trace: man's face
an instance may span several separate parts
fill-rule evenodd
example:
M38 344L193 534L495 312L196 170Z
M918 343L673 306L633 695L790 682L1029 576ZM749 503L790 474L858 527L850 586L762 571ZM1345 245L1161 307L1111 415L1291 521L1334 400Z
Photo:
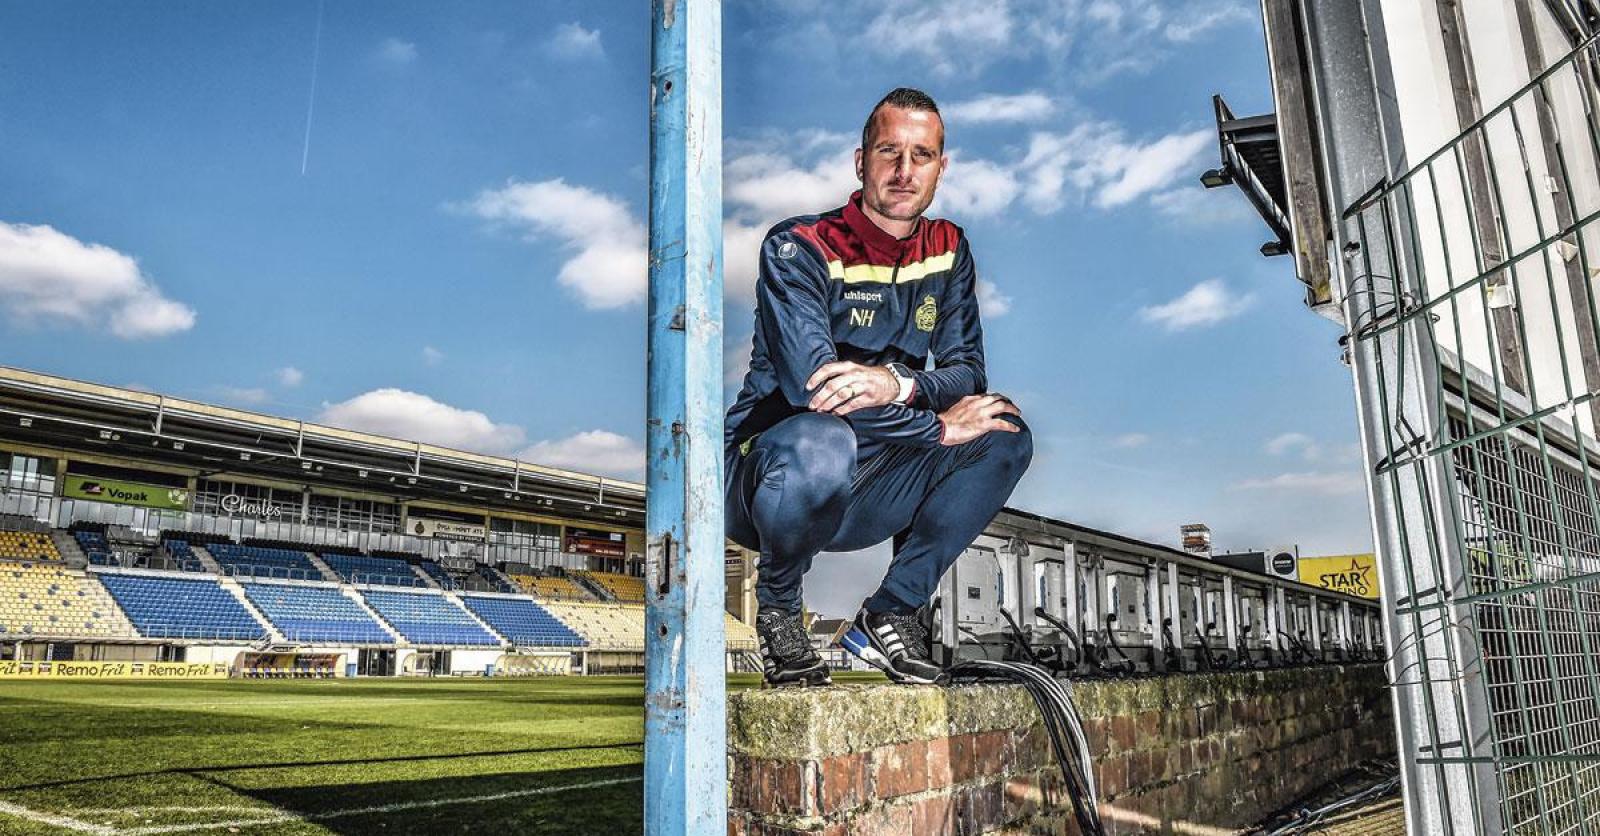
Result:
M862 200L865 205L885 217L900 221L915 221L933 201L938 181L949 163L942 151L943 139L942 121L937 114L885 105L876 114L869 147L856 150L856 174L862 185Z

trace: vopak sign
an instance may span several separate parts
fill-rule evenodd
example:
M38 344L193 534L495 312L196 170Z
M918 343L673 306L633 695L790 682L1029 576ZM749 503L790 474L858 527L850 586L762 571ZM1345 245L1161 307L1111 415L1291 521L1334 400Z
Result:
M170 510L187 510L189 494L187 490L125 481L68 474L64 480L63 497L76 498Z
M1379 597L1378 575L1373 554L1356 554L1322 557L1302 557L1299 562L1299 581L1310 585L1363 598L1375 599Z

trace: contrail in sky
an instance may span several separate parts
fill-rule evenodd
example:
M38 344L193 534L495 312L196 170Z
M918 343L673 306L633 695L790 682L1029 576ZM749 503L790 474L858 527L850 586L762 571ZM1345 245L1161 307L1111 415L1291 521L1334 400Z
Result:
M309 155L309 145L311 136L312 120L320 56L320 42L322 32L325 0L319 0L317 22L315 33L312 71L307 111L301 170L302 177L306 174Z

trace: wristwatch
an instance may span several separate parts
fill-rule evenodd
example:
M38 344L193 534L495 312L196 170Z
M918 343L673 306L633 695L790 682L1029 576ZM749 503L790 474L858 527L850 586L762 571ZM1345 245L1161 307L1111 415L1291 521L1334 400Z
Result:
M891 362L886 366L896 379L899 386L899 391L893 402L904 404L909 403L915 392L915 379L908 367L898 362Z

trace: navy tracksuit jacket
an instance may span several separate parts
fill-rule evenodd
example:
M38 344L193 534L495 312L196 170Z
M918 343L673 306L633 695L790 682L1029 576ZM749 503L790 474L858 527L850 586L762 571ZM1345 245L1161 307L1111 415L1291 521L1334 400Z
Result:
M947 221L923 218L908 238L896 239L862 214L857 191L845 206L820 215L794 217L774 227L763 241L756 292L756 322L750 368L725 424L728 537L761 553L757 592L762 607L798 612L801 605L801 579L818 551L854 551L894 537L896 554L879 589L865 602L869 611L908 611L927 604L944 572L1004 504L1031 458L1031 437L1024 424L1020 433L990 432L966 444L944 447L938 413L987 386L973 259L961 228ZM911 368L916 382L910 402L858 410L843 417L809 411L806 382L819 366L839 359L875 366L897 361Z

